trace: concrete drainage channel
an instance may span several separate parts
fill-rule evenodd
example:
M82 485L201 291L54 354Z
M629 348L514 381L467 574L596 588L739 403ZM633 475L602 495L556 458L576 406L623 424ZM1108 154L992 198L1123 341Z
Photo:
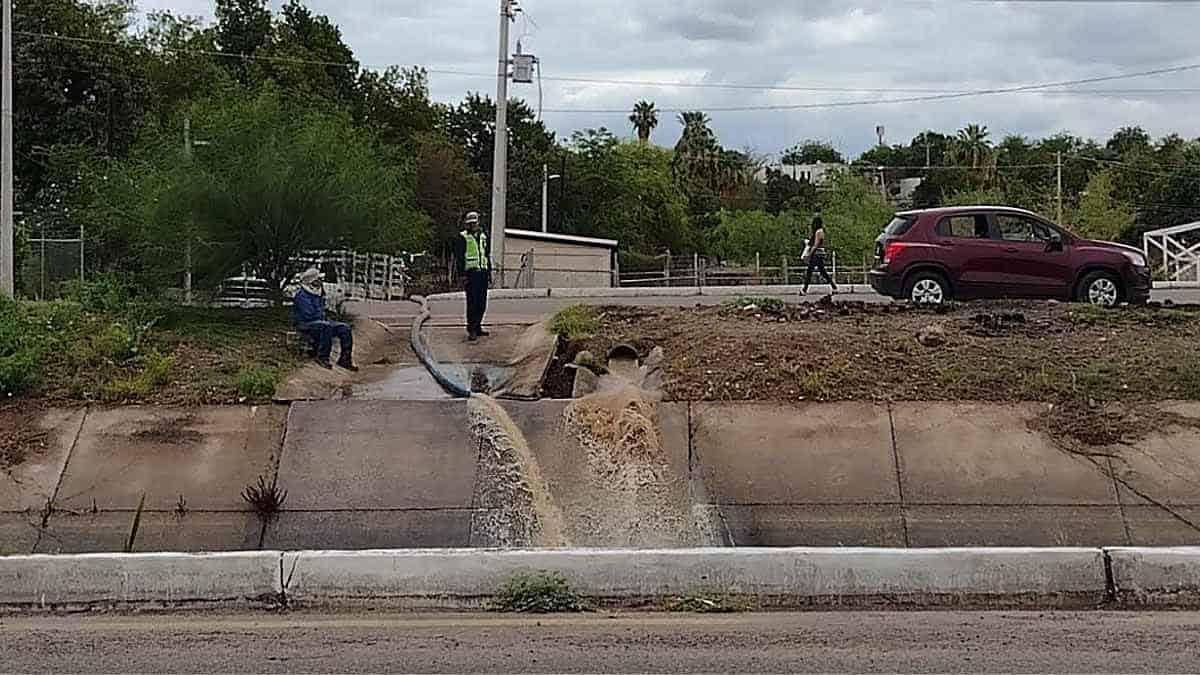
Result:
M514 574L533 571L558 572L574 591L602 606L665 606L668 599L686 597L745 599L747 608L861 607L1098 608L1192 607L1200 603L1200 548L1049 548L1045 549L856 549L490 550L422 550L335 552L255 552L216 554L105 554L0 558L0 606L10 609L51 610L85 607L325 606L369 600L373 606L395 605L413 609L465 609L483 607Z

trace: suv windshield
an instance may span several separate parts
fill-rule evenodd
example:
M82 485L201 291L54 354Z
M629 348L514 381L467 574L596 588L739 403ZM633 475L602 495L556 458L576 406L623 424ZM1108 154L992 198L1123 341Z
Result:
M901 236L908 232L912 227L916 221L915 216L897 216L885 227L884 234L891 236Z

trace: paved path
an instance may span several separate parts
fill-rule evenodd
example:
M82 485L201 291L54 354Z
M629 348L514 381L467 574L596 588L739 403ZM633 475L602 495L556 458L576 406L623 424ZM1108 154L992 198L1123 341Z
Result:
M0 618L0 663L5 671L24 672L697 672L1191 672L1197 665L1196 629L1200 613L1148 613L1096 612L1086 613L1012 612L817 613L724 615L639 614L550 617L288 613L284 614L23 617Z
M488 325L531 324L563 307L582 303L593 304L651 306L675 306L714 305L729 301L729 297L711 296L698 296L658 297L582 298L493 299L489 301L487 320ZM389 324L409 325L418 311L416 303L371 301L352 305L358 311ZM430 326L463 326L464 304L459 300L435 300L430 303L431 315ZM1171 300L1176 303L1200 303L1200 289L1155 290L1151 299L1159 301ZM835 296L840 300L875 302L891 302L888 298L872 293L854 293ZM800 297L794 294L782 295L767 295L789 302L801 301ZM822 295L813 289L803 300L814 301Z

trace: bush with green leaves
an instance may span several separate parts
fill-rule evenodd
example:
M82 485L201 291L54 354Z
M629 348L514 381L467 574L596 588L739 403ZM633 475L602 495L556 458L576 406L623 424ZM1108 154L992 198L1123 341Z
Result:
M600 322L596 310L592 307L584 305L574 305L563 308L552 317L549 327L552 333L567 340L577 340L589 338L600 328Z
M279 379L279 373L276 369L259 366L252 366L248 365L241 368L235 376L236 386L240 395L250 399L266 399L273 396Z
M555 572L532 572L518 574L512 577L498 592L492 606L495 611L530 613L582 612L588 609L587 603L583 597L572 590L562 574Z

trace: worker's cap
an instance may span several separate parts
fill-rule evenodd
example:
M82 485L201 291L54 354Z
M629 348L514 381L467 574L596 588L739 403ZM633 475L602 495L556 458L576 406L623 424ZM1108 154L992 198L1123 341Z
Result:
M299 280L301 284L307 285L312 284L317 281L321 280L324 276L317 268L307 268L300 276Z
M480 218L479 213L473 211L466 214L465 222L469 224L474 224L479 222Z

